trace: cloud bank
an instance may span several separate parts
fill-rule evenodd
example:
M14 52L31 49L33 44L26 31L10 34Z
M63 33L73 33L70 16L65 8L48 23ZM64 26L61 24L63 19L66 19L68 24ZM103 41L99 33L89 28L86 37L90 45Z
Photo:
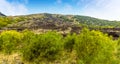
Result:
M57 0L55 1L59 4L63 4L64 5L63 8L60 8L64 10L61 12L66 12L63 14L71 14L84 15L98 18L110 20L120 20L120 0L70 0L73 2L77 2L75 4L77 5L71 4L68 2L69 3L64 3L63 0Z
M92 0L89 2L84 6L81 14L84 15L95 17L104 19L115 20L120 20L120 0ZM89 1L87 0L81 0L84 1Z
M62 6L61 8L55 8L58 6L53 6L53 7L52 11L54 9L56 10L51 12L53 13L56 12L56 13L60 12L58 13L69 14L75 14L90 16L103 19L116 20L120 20L120 7L119 9L120 5L120 0L70 0L72 1L71 3L64 0L55 0L55 4L60 5L57 7ZM4 13L2 14L11 15L20 15L29 14L28 11L27 7L26 6L27 2L29 5L28 0L12 0L12 2L10 2L7 0L0 0L0 12ZM39 14L39 10L35 10L38 11ZM35 11L30 11L33 12ZM74 1L74 5L73 3Z
M17 2L18 1L9 2L6 0L0 0L0 12L4 13L3 14L15 16L13 15L22 15L27 14L28 10L25 5L25 4ZM25 0L24 3L27 3L29 1Z

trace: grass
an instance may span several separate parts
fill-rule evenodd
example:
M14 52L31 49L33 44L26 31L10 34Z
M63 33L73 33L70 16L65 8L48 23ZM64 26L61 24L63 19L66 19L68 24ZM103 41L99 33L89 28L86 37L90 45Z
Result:
M20 54L16 53L11 54L9 55L1 53L0 54L0 64L22 64L22 59Z
M0 64L23 64L21 63L26 64L77 64L77 61L75 60L77 60L75 51L70 52L66 52L64 51L62 55L64 56L61 56L61 58L52 62L46 61L46 60L38 62L38 61L35 63L24 61L22 59L22 55L19 53L14 53L9 55L2 53L0 53Z

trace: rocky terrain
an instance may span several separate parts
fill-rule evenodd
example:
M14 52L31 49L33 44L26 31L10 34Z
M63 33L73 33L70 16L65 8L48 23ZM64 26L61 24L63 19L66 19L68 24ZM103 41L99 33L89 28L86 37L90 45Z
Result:
M99 30L105 33L109 33L108 34L113 36L114 37L119 37L120 33L120 22L118 21L112 21L100 19L95 18L86 16L74 15L67 15L55 14L44 13L40 14L33 14L29 15L17 16L10 17L9 15L7 18L8 19L2 22L8 22L8 25L4 26L3 24L4 27L1 28L1 30L14 30L21 31L26 29L31 30L38 33L44 32L52 30L53 31L57 31L63 34L70 33L80 33L80 30L85 27L90 29L93 30ZM1 13L2 16L6 16L5 15ZM7 23L2 23L5 24ZM10 25L9 23L10 21Z

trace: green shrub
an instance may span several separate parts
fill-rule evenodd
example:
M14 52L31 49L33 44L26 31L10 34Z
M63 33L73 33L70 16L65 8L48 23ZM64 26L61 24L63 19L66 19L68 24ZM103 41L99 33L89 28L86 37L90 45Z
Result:
M59 58L60 55L63 48L62 36L59 34L55 32L48 32L44 34L38 34L34 35L34 37L29 39L29 45L25 46L25 47L23 51L23 59L28 61L32 61L39 60L37 61L44 60L56 60L54 59Z
M64 39L64 48L68 51L70 52L74 49L75 39L77 35L75 33L73 34L68 34Z
M116 45L116 43L109 37L105 34L102 33L98 31L93 31L95 30L91 31L87 30L89 29L83 29L81 33L76 39L76 49L78 57L79 60L77 61L82 61L82 64L117 64L117 63L114 53ZM79 64L81 64L80 62Z
M37 39L36 36L36 34L31 31L27 30L23 30L25 31L22 31L23 37L22 42L23 40L22 47L24 47L28 45L33 42L33 41Z
M0 28L3 27L8 26L6 25L10 24L14 22L13 18L7 17L0 17Z
M117 45L116 54L117 57L120 61L120 37L117 41Z
M5 52L6 53L10 53L14 50L16 50L19 46L20 42L21 44L22 34L21 33L14 31L5 31L1 33L0 38L0 42L1 50Z

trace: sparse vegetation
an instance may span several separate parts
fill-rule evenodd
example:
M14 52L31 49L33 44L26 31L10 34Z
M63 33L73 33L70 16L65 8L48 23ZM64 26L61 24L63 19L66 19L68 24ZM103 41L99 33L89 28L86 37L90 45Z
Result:
M48 32L40 34L36 34L30 31L26 30L22 32L12 31L5 31L0 34L0 47L1 53L4 52L3 54L6 54L6 52L8 56L11 52L16 53L16 52L22 55L18 58L22 58L24 59L20 62L26 62L40 64L41 62L44 63L49 62L47 63L52 63L54 64L56 61L61 60L57 63L63 63L67 61L69 60L67 59L71 59L77 62L75 62L74 63L76 64L94 64L98 63L96 64L118 64L119 62L119 42L112 40L112 38L107 35L102 33L103 32L95 31L90 31L87 29L83 29L81 33L78 35L74 34L70 34L65 37L64 37L56 32ZM70 55L72 54L69 53L75 54L74 55L74 57ZM69 61L68 64L70 64ZM77 58L73 58L75 57ZM68 56L70 57L67 57Z
M38 14L23 16L6 17L0 17L0 28L5 27L9 29L9 28L12 29L16 28L17 29L24 29L22 30L27 29L41 29L39 28L44 29L51 29L58 30L62 29L64 30L68 28L69 27L81 27L96 28L119 28L120 26L119 27L120 22L116 21L111 21L99 19L86 16L71 15L67 15L51 14L45 13L43 14Z
M0 64L7 63L13 63L13 64L17 62L19 63L30 64L119 64L120 62L120 38L115 40L110 36L106 34L99 31L88 29L91 28L99 29L104 28L115 28L119 27L120 22L114 21L116 22L104 20L83 16L63 15L53 14L48 14L44 13L46 14L31 15L25 16L5 17L0 17L0 27L2 30L0 33ZM40 30L41 28L41 33L40 31L36 32L35 30ZM82 29L85 27L87 27L87 29ZM11 60L10 58L11 56Z

